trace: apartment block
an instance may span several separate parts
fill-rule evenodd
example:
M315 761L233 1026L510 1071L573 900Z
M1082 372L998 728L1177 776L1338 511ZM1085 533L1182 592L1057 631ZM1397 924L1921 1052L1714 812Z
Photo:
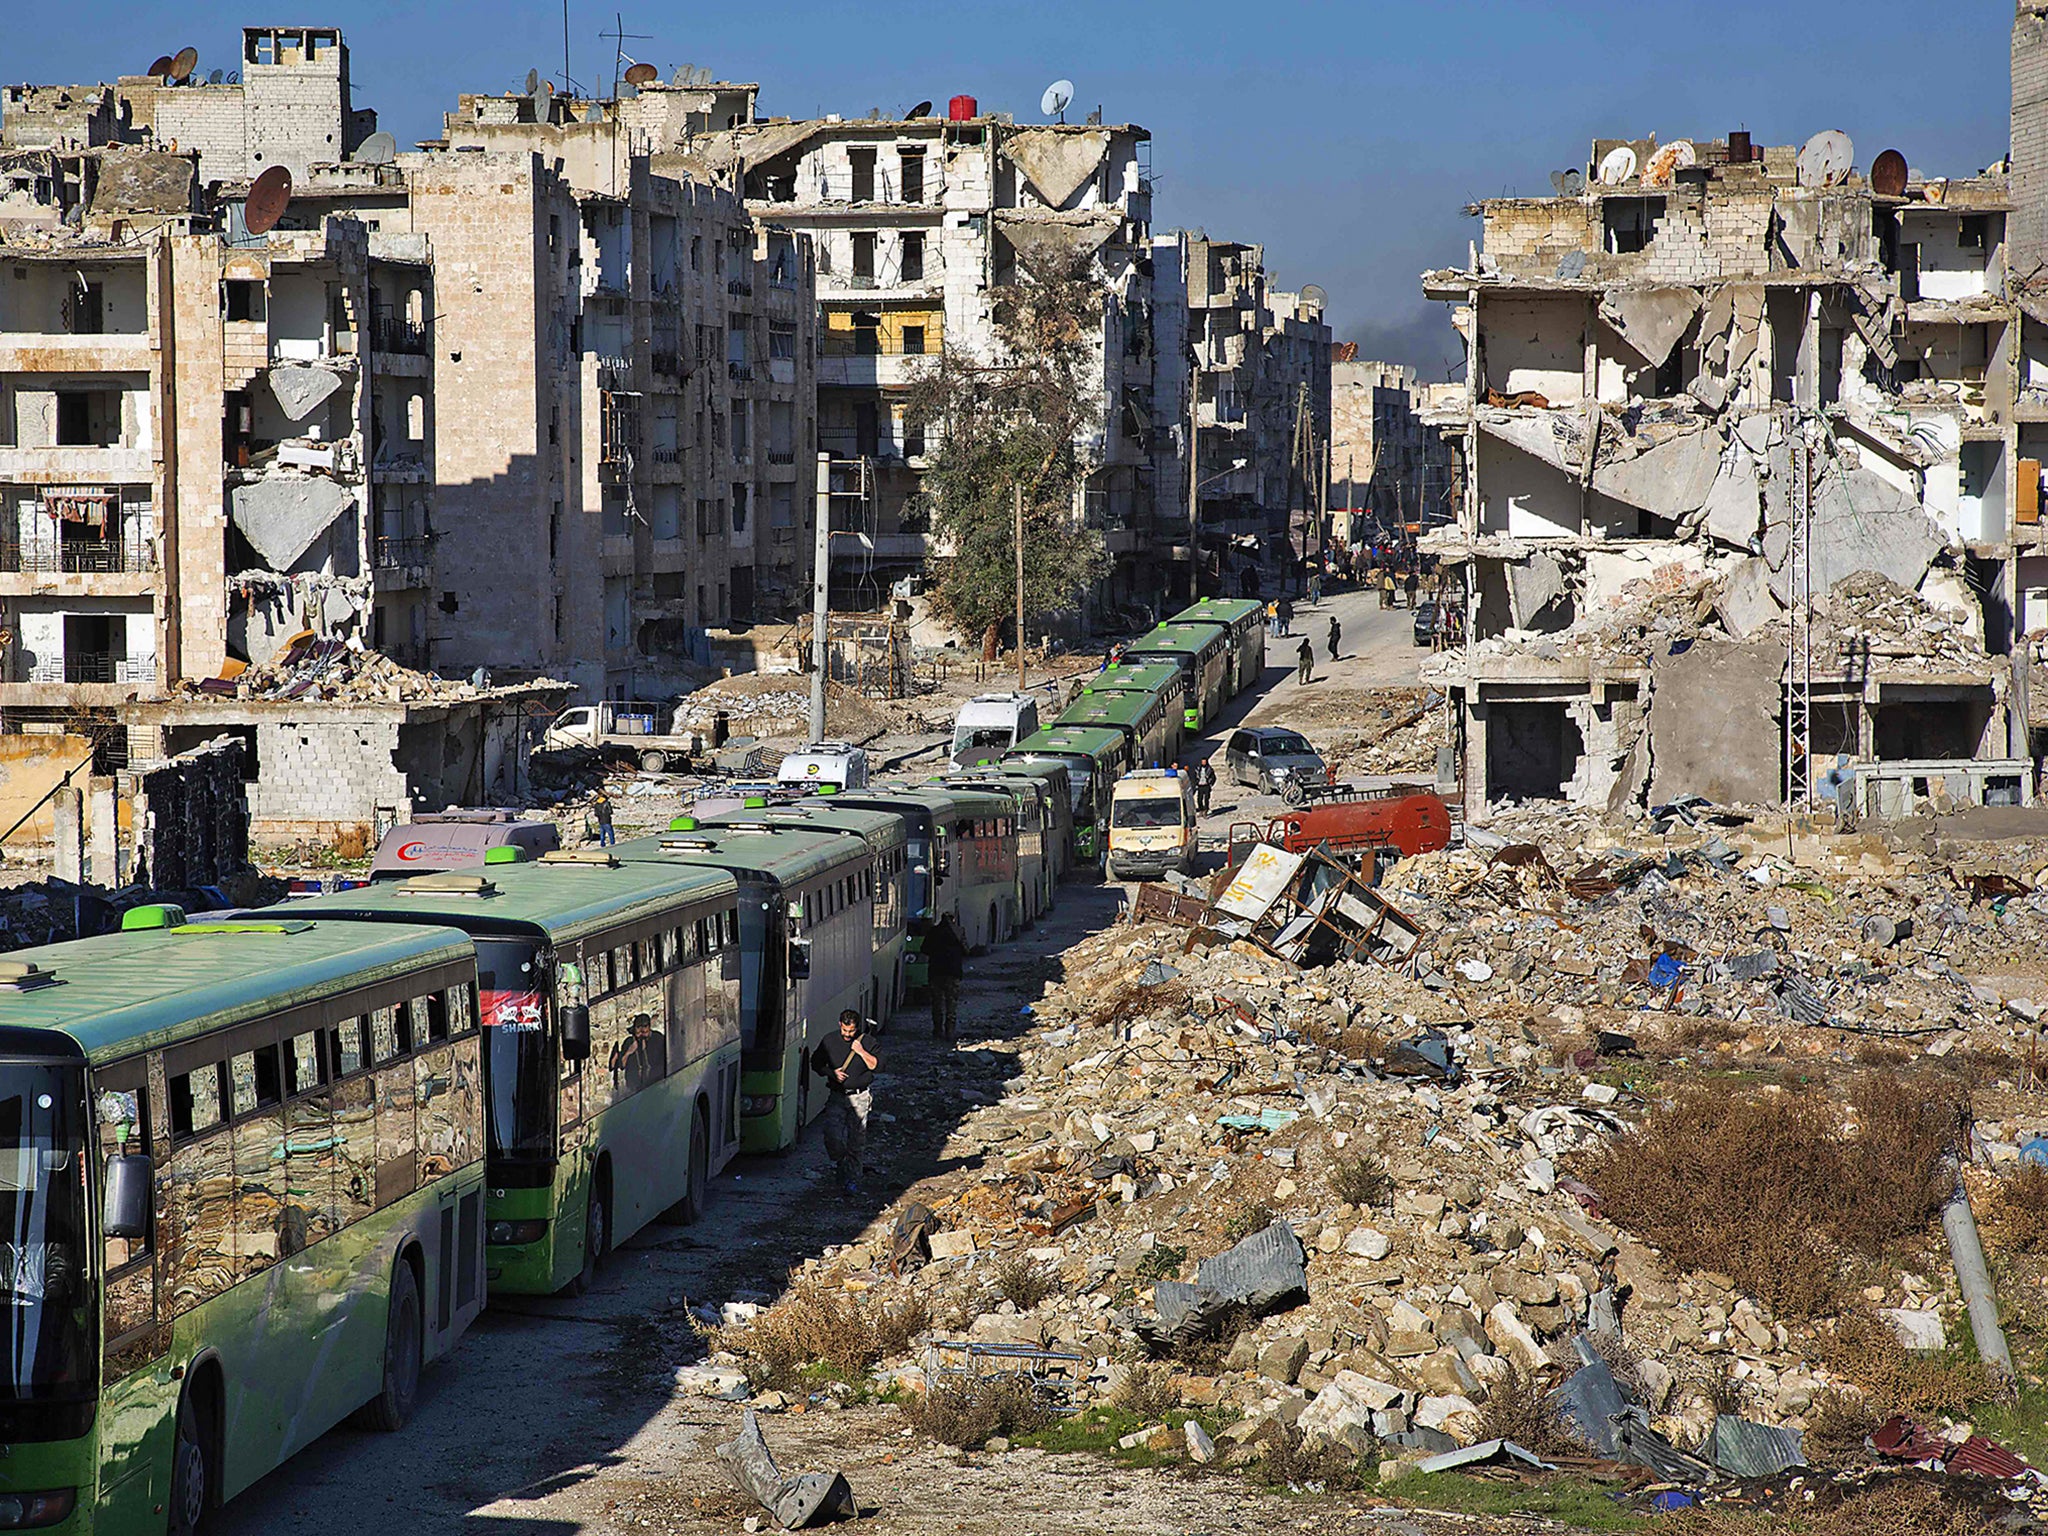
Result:
M1769 148L1734 133L1722 140L1598 140L1553 197L1490 200L1475 206L1485 231L1466 268L1426 274L1425 292L1454 306L1469 365L1456 433L1466 474L1456 523L1426 541L1464 585L1468 643L1437 667L1456 705L1467 808L1534 796L1614 809L1696 791L1724 801L1775 802L1839 760L1940 787L1947 763L2026 758L2029 722L2012 686L2014 635L2039 620L2040 407L2027 405L2038 341L2009 289L2006 229L2016 204L2004 165L1967 178L1924 175L1890 155L1866 172L1841 134ZM2030 796L2028 773L1991 774L1995 795Z
M1150 262L1150 140L1144 128L1093 123L1021 126L962 97L947 117L761 119L749 100L743 126L681 139L675 153L741 192L756 220L802 233L817 252L819 450L847 463L843 488L865 495L867 546L844 540L835 547L835 585L849 603L879 600L894 578L919 571L931 550L927 517L919 492L927 443L905 408L922 360L948 347L994 363L998 353L991 320L991 291L1014 280L1019 255L1061 252L1088 260L1104 296L1102 326L1095 338L1097 405L1081 450L1089 469L1072 511L1076 521L1099 530L1117 565L1089 602L1089 619L1146 610L1169 584L1171 541L1162 542L1153 523L1157 484L1173 477L1172 443L1153 434L1155 375Z

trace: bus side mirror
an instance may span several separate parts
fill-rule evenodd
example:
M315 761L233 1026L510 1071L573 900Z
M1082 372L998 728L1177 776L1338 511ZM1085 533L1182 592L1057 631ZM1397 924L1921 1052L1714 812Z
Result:
M591 1031L589 1006L582 1003L571 1003L559 1007L557 1014L562 1056L565 1061L580 1062L587 1060L591 1053Z
M811 972L811 948L809 940L791 940L788 957L788 972L792 979L807 979Z
M146 1154L118 1154L106 1159L102 1230L106 1237L137 1241L146 1239L150 1231L153 1209L153 1160Z

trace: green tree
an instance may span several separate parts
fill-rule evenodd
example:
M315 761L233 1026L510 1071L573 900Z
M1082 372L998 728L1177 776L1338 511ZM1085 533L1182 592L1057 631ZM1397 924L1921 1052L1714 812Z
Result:
M915 382L907 411L933 439L922 487L936 547L934 602L942 614L965 633L981 635L985 659L997 656L1003 630L1016 617L1014 488L1024 489L1025 620L1072 605L1107 566L1102 540L1073 517L1074 495L1089 468L1075 448L1076 437L1090 435L1100 412L1096 374L1103 297L1086 258L1019 256L1015 281L991 290L996 356L981 359L948 345Z

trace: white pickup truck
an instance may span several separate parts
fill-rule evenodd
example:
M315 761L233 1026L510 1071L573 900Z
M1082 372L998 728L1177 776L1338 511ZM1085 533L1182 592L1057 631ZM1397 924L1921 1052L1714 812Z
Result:
M602 701L595 704L567 708L544 731L540 746L545 750L592 749L605 758L633 762L644 772L657 773L682 767L705 753L705 740L700 732L674 729L675 704L646 701Z

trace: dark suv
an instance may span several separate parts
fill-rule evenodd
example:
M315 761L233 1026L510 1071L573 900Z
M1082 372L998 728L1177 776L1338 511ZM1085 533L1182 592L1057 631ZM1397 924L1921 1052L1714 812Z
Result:
M1328 765L1302 734L1288 728L1267 726L1242 728L1229 736L1225 753L1225 771L1232 781L1268 793L1276 793L1291 803L1300 801L1303 785L1327 783Z

